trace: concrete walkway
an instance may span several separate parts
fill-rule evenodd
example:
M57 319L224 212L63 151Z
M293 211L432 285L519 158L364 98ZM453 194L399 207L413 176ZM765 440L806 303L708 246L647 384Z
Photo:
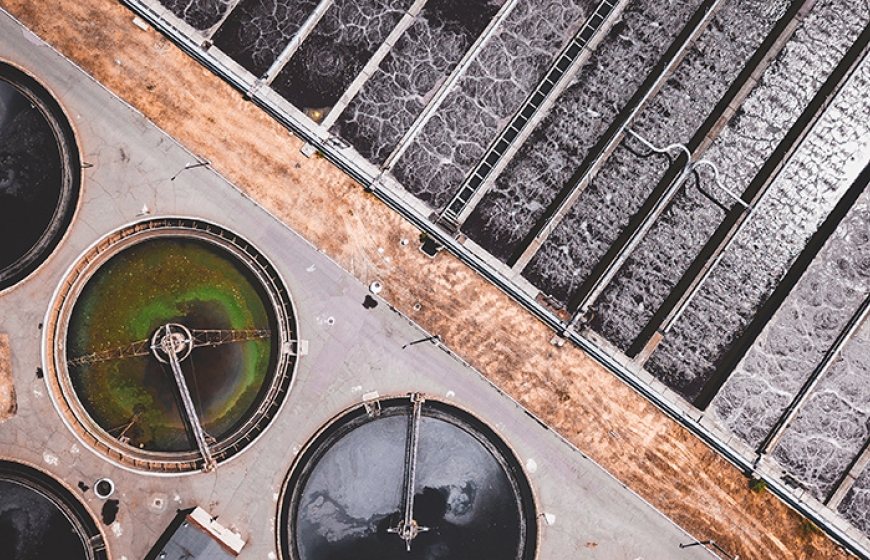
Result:
M200 505L247 541L241 559L276 559L275 522L277 495L296 452L325 422L372 391L388 396L418 391L468 409L499 432L526 465L540 513L550 513L551 526L541 520L540 559L677 560L713 557L700 547L680 549L678 545L694 540L522 409L473 370L433 343L418 344L402 351L402 345L427 335L383 303L370 311L361 306L368 289L294 233L275 220L208 168L189 169L170 182L170 178L196 158L5 14L0 11L0 57L32 73L59 98L77 133L83 161L94 166L84 170L82 202L66 239L35 275L0 295L0 332L8 333L18 402L18 415L0 426L0 457L24 461L50 472L74 488L80 480L89 485L104 475L114 479L121 510L116 523L104 528L111 555L117 560L142 558L179 509ZM301 359L293 388L282 410L264 437L214 473L171 478L148 476L116 468L78 442L62 422L35 371L42 365L40 328L55 288L69 267L87 247L112 230L137 219L145 205L152 215L185 215L211 221L239 232L272 260L293 295L301 337L309 341L309 354ZM92 493L77 490L98 517L102 503Z

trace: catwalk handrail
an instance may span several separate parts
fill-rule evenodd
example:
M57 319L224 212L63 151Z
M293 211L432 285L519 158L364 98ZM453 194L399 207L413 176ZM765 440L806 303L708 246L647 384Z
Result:
M154 352L163 351L168 358L176 385L182 401L185 412L185 416L192 431L196 442L204 461L204 472L210 472L216 469L216 462L212 454L203 428L194 405L191 395L182 371L176 346L171 329L171 325L167 324L163 328L166 332L159 347L154 347ZM186 344L192 344L192 340L186 340Z

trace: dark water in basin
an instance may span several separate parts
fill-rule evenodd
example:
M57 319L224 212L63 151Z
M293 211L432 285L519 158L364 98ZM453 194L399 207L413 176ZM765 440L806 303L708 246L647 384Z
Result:
M0 557L4 560L77 560L86 558L84 547L81 538L72 525L54 503L33 489L8 480L0 480Z
M503 466L476 437L461 427L442 418L427 416L424 408L420 431L414 511L414 520L430 529L413 540L410 554L399 536L387 532L387 528L396 526L401 516L401 508L408 413L385 415L357 427L337 440L321 457L304 484L296 517L296 536L300 560L405 560L466 559L509 560L523 557L521 538L521 515L516 492Z
M51 127L45 116L12 84L0 78L0 240L0 270L12 264L26 254L37 242L49 225L58 203L63 182L61 153Z
M264 75L271 65L279 56L317 6L318 0L242 0L227 18L214 36L214 45L252 73L258 76Z
M332 128L332 132L347 140L369 161L382 165L400 139L410 128L480 34L503 4L505 0L430 0L423 8L413 24L400 38Z
M233 0L161 0L161 3L177 16L193 27L198 30L206 30L219 22L226 12Z
M327 11L316 27L271 84L274 89L299 109L306 111L317 121L321 120L329 107L333 106L400 20L404 11L411 6L411 0L338 0Z
M466 175L484 154L488 145L507 123L542 77L553 58L578 30L597 2L587 0L543 1L519 0L510 12L478 51L437 112L425 125L392 170L405 189L434 209L445 207Z

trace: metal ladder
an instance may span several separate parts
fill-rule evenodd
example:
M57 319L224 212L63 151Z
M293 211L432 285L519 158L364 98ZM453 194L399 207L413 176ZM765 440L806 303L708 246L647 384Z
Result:
M616 6L619 0L603 0L584 24L581 29L556 58L542 80L528 97L523 105L484 156L477 164L440 216L439 221L455 226L461 213L512 143L526 126L555 86L562 78Z

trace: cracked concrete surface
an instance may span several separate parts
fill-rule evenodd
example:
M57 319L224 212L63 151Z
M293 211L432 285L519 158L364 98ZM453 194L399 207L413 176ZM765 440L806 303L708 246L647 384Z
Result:
M549 346L552 333L491 285L446 254L431 261L400 240L415 239L419 233L321 159L306 160L298 154L301 144L230 88L152 32L139 32L130 26L131 13L115 3L102 0L66 2L48 11L27 0L4 0L5 5L88 70L232 179L241 189L293 227L366 284L381 279L386 300L444 338L449 345L540 418L610 469L621 481L701 538L711 538L742 558L845 558L845 554L823 536L802 531L800 517L770 495L756 495L746 490L746 479L724 460L575 348ZM558 523L550 530L594 557L612 558L599 542L561 529ZM575 468L553 463L553 472ZM583 501L576 503L577 513L589 510ZM368 372L359 372L362 384L370 377ZM332 387L322 384L317 388L327 394ZM593 521L603 535L609 528ZM86 23L71 27L69 20Z
M267 212L213 170L203 167L184 170L196 157L134 110L0 12L0 56L35 72L71 116L84 161L93 165L84 170L82 201L68 235L38 273L0 295L0 332L8 332L12 374L19 392L19 414L0 425L0 456L32 464L66 483L97 518L104 503L90 490L77 489L79 481L88 487L105 475L115 482L120 509L115 523L101 524L112 560L143 558L178 510L199 504L247 541L240 559L275 558L276 498L297 452L318 429L343 410L356 405L372 390L389 397L418 391L473 412L507 441L521 462L537 465L528 471L538 512L551 514L554 524L541 527L540 556L559 559L571 555L577 535L597 544L597 558L630 560L644 554L690 560L713 558L704 549L679 550L678 545L693 538L520 407L517 403L439 344L404 345L429 335L379 298L376 309L363 307L368 288ZM213 472L179 477L149 476L116 466L83 443L62 421L37 370L44 362L41 326L56 286L85 249L114 229L144 216L154 217L172 215L192 216L232 228L269 257L291 293L297 313L299 335L308 342L308 353L300 359L293 386L281 411L261 438ZM317 160L306 160L296 152L286 165L300 173L283 183L301 190L324 185L311 179L323 171L326 185L338 186L345 180ZM416 258L416 248L401 243L394 229L385 249L360 251L367 261L383 268L374 272L358 261L350 267L387 275L392 263ZM300 144L280 129L269 129L279 147L290 142L297 151ZM624 531L624 519L631 519L631 532ZM362 221L370 236L380 234ZM104 10L122 9L113 3Z

